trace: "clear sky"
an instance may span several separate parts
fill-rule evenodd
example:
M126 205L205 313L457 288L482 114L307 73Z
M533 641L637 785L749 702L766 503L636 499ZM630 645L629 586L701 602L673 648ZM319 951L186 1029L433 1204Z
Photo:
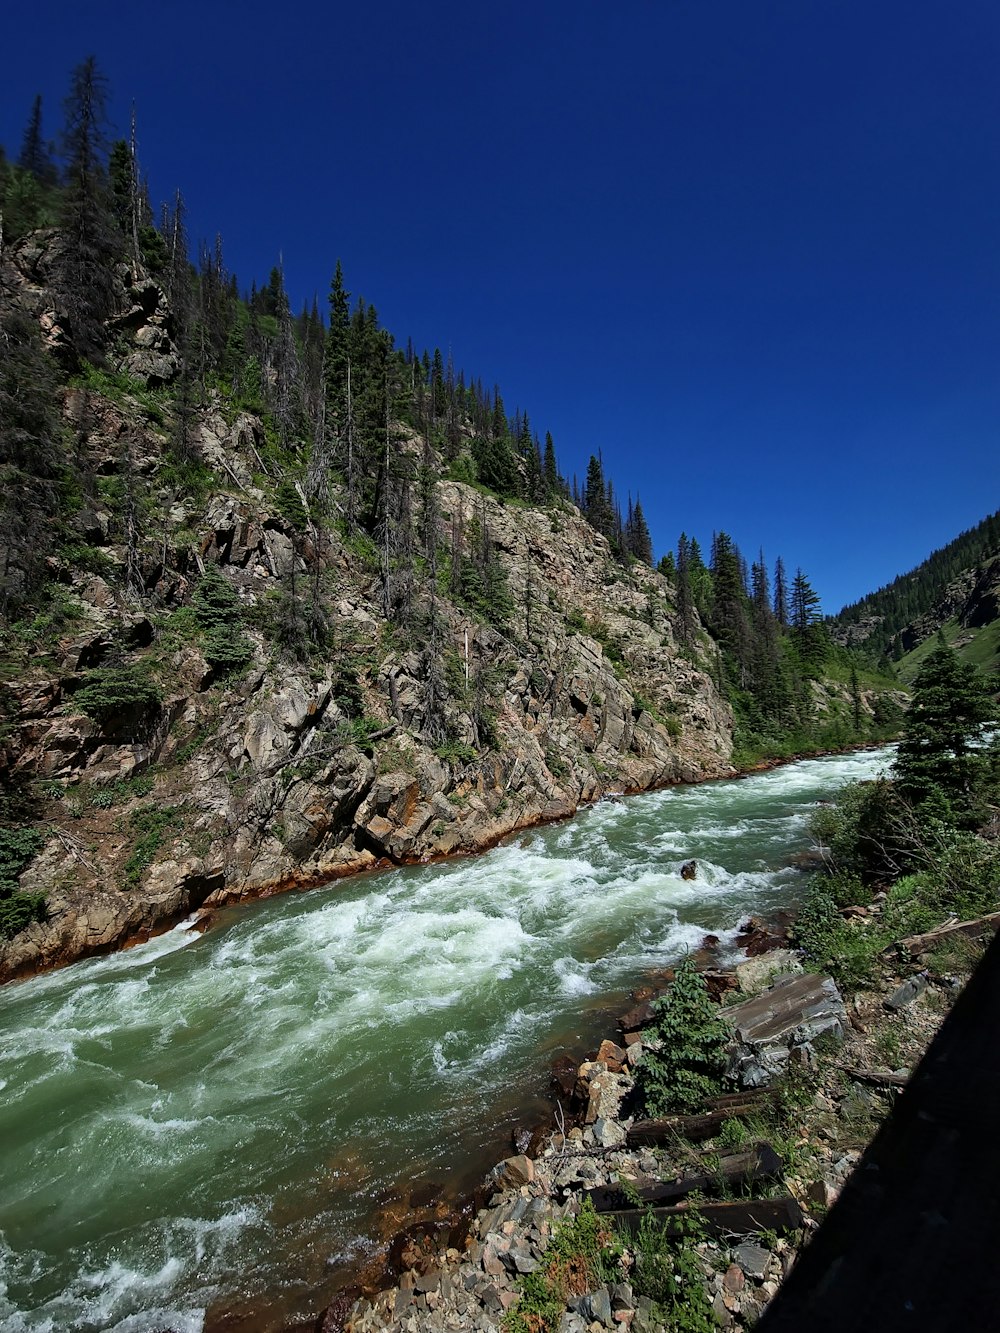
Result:
M729 530L745 552L806 570L829 612L888 581L1000 504L1000 7L992 0L619 0L612 4L542 0L335 3L179 0L160 6L39 0L5 10L0 140L16 155L35 92L42 93L46 133L56 136L71 67L92 53L111 83L113 119L123 136L135 101L141 155L155 203L182 189L193 239L222 233L227 263L246 289L282 258L294 306L326 292L338 256L353 295L365 295L400 342L451 350L457 366L501 388L509 413L520 405L540 433L551 429L562 471L581 475L599 447L618 490L640 495L659 555L685 530L708 548L713 529Z

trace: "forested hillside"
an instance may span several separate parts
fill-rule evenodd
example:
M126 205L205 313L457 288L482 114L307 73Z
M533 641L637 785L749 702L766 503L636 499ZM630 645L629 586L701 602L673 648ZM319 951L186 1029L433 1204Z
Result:
M687 535L656 566L642 506L605 476L601 457L591 458L583 484L561 475L552 438L440 354L400 346L335 263L327 304L293 314L280 267L246 291L226 268L222 239L190 249L181 194L155 216L132 134L109 144L103 79L91 59L74 71L58 163L49 150L37 101L16 160L0 163L4 231L0 240L0 608L4 649L0 908L1 976L113 946L197 907L373 866L482 847L512 830L565 814L602 794L732 771L734 715L739 759L883 736L899 719L891 687L829 641L807 576L746 562L726 532L716 532L708 562Z
M829 621L832 638L844 645L861 646L874 657L900 658L935 633L951 616L962 617L962 605L979 577L1000 553L1000 510L935 552L913 570L894 579L891 583L845 608ZM997 617L996 610L988 617L988 608L982 607L978 614L979 625ZM949 586L959 580L963 586L954 588L949 598ZM971 611L972 620L977 618L977 612Z

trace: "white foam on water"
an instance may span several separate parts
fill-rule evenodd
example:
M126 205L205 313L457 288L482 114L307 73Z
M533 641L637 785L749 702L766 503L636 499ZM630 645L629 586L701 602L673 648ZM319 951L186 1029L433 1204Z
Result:
M28 1088L33 1099L11 1118L28 1137L11 1150L10 1218L17 1217L20 1259L0 1263L0 1327L13 1333L114 1329L119 1333L201 1330L202 1307L251 1268L267 1286L281 1285L285 1251L268 1213L276 1199L314 1186L317 1161L349 1141L384 1143L387 1125L409 1151L431 1161L440 1143L457 1143L447 1107L472 1106L513 1069L534 1088L534 1050L591 995L618 987L699 947L707 930L720 937L719 958L736 956L738 921L762 902L774 903L799 872L782 866L784 849L801 838L812 808L839 778L870 776L878 760L868 754L800 764L742 781L673 789L592 807L573 822L523 837L480 858L398 872L254 905L204 937L182 928L121 955L91 961L0 993L0 1019L12 1034L0 1056L0 1115ZM85 1232L94 1216L110 1219L79 1253L60 1252L31 1276L32 1255L57 1249L43 1222L21 1207L32 1194L58 1201L60 1235ZM214 1220L172 1216L150 1224L149 1201L161 1193ZM359 1222L351 1215L337 1236L340 1201L330 1203L330 1247L354 1246ZM379 1150L372 1194L393 1169L390 1152ZM201 937L199 954L168 965L164 957ZM64 1116L77 1097L81 1108L70 1135ZM682 879L679 868L690 858L697 862L694 880Z
M573 957L565 956L556 959L552 969L559 982L559 989L565 996L581 996L594 993L598 988L595 982L591 981L592 963L582 962Z

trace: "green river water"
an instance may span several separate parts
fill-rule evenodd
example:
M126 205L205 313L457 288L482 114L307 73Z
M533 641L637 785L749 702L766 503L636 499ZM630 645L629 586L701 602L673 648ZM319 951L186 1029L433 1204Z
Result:
M794 901L803 881L787 858L808 844L809 811L845 780L870 776L890 762L887 750L798 762L757 776L603 802L562 824L519 836L482 857L365 876L227 911L204 936L182 926L142 946L0 990L0 1326L6 1333L197 1332L214 1327L268 1329L320 1307L322 1294L369 1256L412 1189L437 1182L464 1189L508 1149L510 1126L525 1108L540 1107L550 1060L564 1049L581 1056L609 1009L645 972L664 967L712 930L730 956L740 918ZM679 866L690 857L699 863L695 880L681 880Z

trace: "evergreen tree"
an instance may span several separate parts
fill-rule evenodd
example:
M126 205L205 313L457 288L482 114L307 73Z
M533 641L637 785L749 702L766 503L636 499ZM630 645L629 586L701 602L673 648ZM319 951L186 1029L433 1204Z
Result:
M42 98L40 94L35 97L30 118L25 131L17 164L22 170L29 173L42 186L50 187L56 184L57 173L50 149L42 134Z
M546 493L546 499L550 501L559 494L560 482L555 451L551 434L546 431L543 462L543 470Z
M36 322L6 298L7 294L0 286L0 613L9 615L32 601L45 578L45 559L52 551L58 514L58 483L64 462L54 368L45 353Z
M685 644L691 646L694 638L694 605L690 575L690 544L686 534L682 532L678 541L676 573L677 606L680 637Z
M773 611L775 620L783 629L789 625L789 607L787 581L784 563L780 556L776 559L774 575L774 592Z
M746 604L747 598L743 574L743 564L736 544L726 532L719 532L714 536L712 556L712 577L713 603L711 621L713 632L718 642L729 654L741 685L745 684L750 654L750 635Z
M803 670L808 674L815 674L821 667L827 652L827 638L820 622L820 599L799 567L796 572L792 587L790 614L792 635Z
M933 803L934 812L962 823L974 822L992 756L978 745L985 725L998 720L998 710L988 688L972 664L962 661L950 646L939 644L924 661L915 680L912 701L905 718L894 771L899 790L913 804Z
M628 552L644 564L652 566L653 560L653 552L651 536L638 497L634 508L629 498L629 515L626 527L625 539Z
M105 321L113 314L115 300L114 274L123 239L113 213L105 163L107 143L106 80L98 71L94 57L88 57L73 73L70 92L65 104L66 119L63 140L66 162L66 187L62 195L60 216L61 250L56 273L56 282L69 342L77 357L100 361L103 355Z

